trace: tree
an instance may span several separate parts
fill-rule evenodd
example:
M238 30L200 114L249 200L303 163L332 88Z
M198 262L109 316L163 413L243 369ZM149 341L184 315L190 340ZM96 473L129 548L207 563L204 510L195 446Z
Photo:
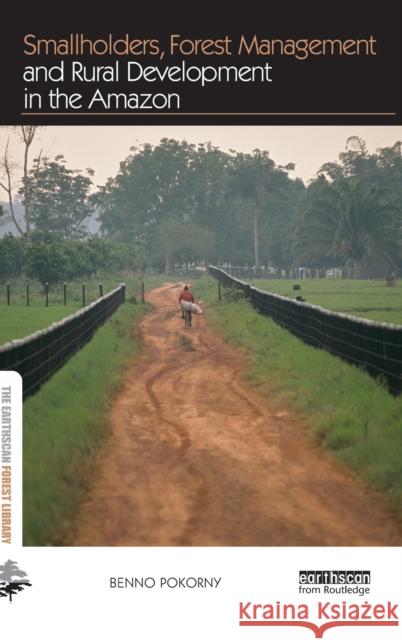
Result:
M9 559L4 565L0 565L0 597L4 597L8 595L10 602L12 601L12 596L23 590L25 586L31 586L30 581L26 579L27 577L27 573L20 570L16 562ZM16 580L16 578L24 578L21 580Z
M21 238L16 238L10 234L7 234L0 239L0 253L1 257L0 264L0 281L4 283L6 281L10 278L20 276L23 270L25 261L25 246Z
M23 193L24 197L23 199L25 210L26 236L30 239L31 231L31 211L32 203L30 197L29 183L28 174L29 170L28 166L29 152L38 127L34 125L23 125L18 128L24 144L23 182Z
M176 261L182 263L194 262L207 259L214 250L214 233L209 229L192 222L188 222L184 223L180 220L172 218L162 222L159 227L157 244L164 259L165 267L165 273L170 273L173 262Z
M400 237L399 226L394 203L387 196L387 192L361 178L352 177L346 178L338 178L330 184L323 175L309 187L304 207L304 213L296 232L296 247L299 258L313 264L325 260L352 266L355 277L361 277L363 267L372 256L383 259L392 267L395 263L395 259L400 249Z
M384 274L384 269L394 269L398 264L402 264L400 238L402 211L402 166L401 143L379 150L373 154L369 154L365 142L356 136L347 139L345 151L339 155L339 162L323 164L317 177L309 186L297 221L295 248L299 262L313 266L351 266L356 277L360 277L363 273Z
M97 194L96 203L99 208L102 230L117 239L133 242L147 251L152 251L155 245L159 222L174 216L187 220L191 217L193 203L189 189L190 181L190 159L194 147L185 141L181 142L164 138L156 147L146 143L140 147L133 147L131 155L121 163L119 172L114 179L109 179L103 189Z
M288 179L280 192L273 191L267 194L267 211L269 214L264 217L261 227L261 238L260 242L261 248L261 258L265 263L269 262L279 270L283 269L287 271L291 268L294 258L293 253L294 227L296 218L305 189L303 182L299 179L293 180Z
M232 155L221 150L209 143L200 143L197 147L192 147L189 159L189 171L187 179L187 197L191 203L192 220L198 224L211 229L216 233L224 222L226 211L226 200L225 195L228 189L229 169L233 160Z
M27 256L26 273L28 277L39 280L44 285L47 283L52 286L66 279L71 276L72 270L71 262L64 241L60 238L49 234L41 237L34 237L34 240L27 250Z
M291 229L295 215L297 201L304 187L302 182L290 180L287 172L295 167L291 164L284 167L276 166L265 151L256 150L251 154L239 154L234 151L224 152L210 143L195 144L163 138L157 146L147 145L132 149L131 155L122 163L116 178L110 178L94 197L98 206L103 233L116 240L128 243L139 253L146 255L150 264L161 261L162 245L172 247L164 254L165 268L169 270L169 261L181 259L174 252L175 239L169 240L174 228L181 229L181 225L193 224L210 231L211 246L208 253L211 259L225 261L253 261L258 264L261 257L279 260L280 264L288 264L290 260L285 253L291 245ZM167 234L163 239L162 229Z
M339 221L339 212L328 194L330 184L322 174L310 184L302 200L295 226L295 240L293 249L296 263L305 266L307 265L316 268L340 265L342 261L334 254L333 247L334 239L336 235Z
M103 238L94 235L79 243L85 252L93 267L92 273L111 272L120 272L126 270L143 270L147 261L146 255L141 252L137 247L134 251L132 246L126 243L113 241L109 238Z
M0 185L7 194L9 203L10 211L14 225L20 235L30 238L31 232L31 206L30 197L28 186L29 160L29 152L37 131L40 127L33 125L23 125L19 126L11 126L10 129L18 132L20 138L23 143L24 148L23 155L23 174L21 191L23 195L25 226L25 230L19 223L15 215L13 204L14 199L13 190L13 175L17 166L10 157L9 152L9 141L8 139L0 168L5 177L4 181L0 181Z
M8 139L1 162L0 167L1 174L4 174L4 179L0 181L0 187L6 192L9 205L9 208L12 220L18 232L22 236L26 235L18 221L15 214L13 190L13 175L17 166L15 162L12 161L9 154L9 141Z
M268 196L273 194L285 196L289 179L286 171L294 170L294 165L290 163L285 167L277 167L267 151L256 150L251 154L236 154L232 165L231 178L231 186L228 191L227 196L230 201L239 198L246 200L251 211L253 223L254 265L259 268L260 260L260 227L261 221L267 214Z
M87 233L82 224L94 211L94 206L91 200L90 195L92 170L88 169L87 175L83 175L78 171L67 168L63 155L58 155L52 160L45 158L32 169L24 187L25 197L28 197L31 208L31 219L36 230L57 233L66 238L77 238L82 237Z

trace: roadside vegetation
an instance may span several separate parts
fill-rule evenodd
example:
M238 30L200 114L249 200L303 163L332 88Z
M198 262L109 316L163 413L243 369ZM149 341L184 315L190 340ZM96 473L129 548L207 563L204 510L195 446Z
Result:
M109 403L119 387L127 364L138 351L140 346L136 328L141 318L149 309L149 304L142 305L134 301L133 293L137 294L141 282L133 276L127 283L127 303L121 306L106 323L99 328L92 340L43 386L39 392L24 403L24 545L35 545L62 544L74 514L82 499L91 477L99 447L104 443L108 433L108 413ZM163 278L153 277L145 281L147 289L162 282Z
M269 318L262 316L244 299L233 301L233 292L229 289L223 289L223 301L217 302L217 281L207 276L196 285L197 296L206 302L210 326L230 342L245 349L250 358L250 366L246 374L247 380L272 402L281 407L285 406L298 414L318 443L332 451L341 461L349 466L367 482L387 495L394 510L401 518L402 478L402 397L395 397L363 371L324 351L310 347L277 325Z
M402 283L394 287L386 287L384 280L317 279L308 279L299 280L255 280L253 284L258 288L295 299L296 295L301 295L307 302L332 310L383 322L402 324ZM298 284L301 289L297 291L293 290L293 284Z
M49 291L49 306L45 307L45 295L40 283L35 281L30 284L30 307L26 303L26 284L18 280L10 282L11 304L6 305L6 292L5 287L0 285L0 345L12 340L24 337L47 327L52 323L74 313L83 307L82 288L83 282L76 280L67 284L67 305L64 305L62 283L54 287ZM100 295L99 286L101 282L104 295L117 288L122 281L126 284L126 298L140 302L142 277L126 273L125 274L107 275L89 278L85 283L85 304L87 305L98 299ZM146 287L162 282L160 276L146 276Z
M64 317L72 314L76 311L78 307L70 305L66 306L50 307L36 307L8 306L4 305L1 309L0 324L0 346L10 341L22 338L47 327L52 323L60 320Z

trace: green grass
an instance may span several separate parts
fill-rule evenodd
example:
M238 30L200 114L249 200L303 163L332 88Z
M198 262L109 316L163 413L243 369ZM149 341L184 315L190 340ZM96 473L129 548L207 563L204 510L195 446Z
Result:
M74 313L82 307L82 297L81 282L68 283L68 304L64 306L62 288L57 287L49 293L49 307L46 308L42 290L39 283L32 283L30 306L26 307L25 286L22 282L15 282L11 284L12 290L11 303L9 307L5 302L4 294L0 306L0 345L12 340L24 337L47 327L52 323ZM127 292L127 299L134 297L139 301L141 280L140 276L128 274L117 276L109 276L102 278L104 295L117 287L121 281L126 282ZM91 278L86 284L86 304L90 304L99 297L99 278ZM163 280L162 276L146 276L147 289Z
M73 314L77 310L77 306L42 307L23 307L15 305L16 306L5 306L1 308L0 315L0 345L15 339L24 337L48 326L52 323L61 319L67 315Z
M111 399L118 389L127 363L138 352L139 344L135 330L137 324L150 305L133 304L130 300L139 293L139 278L132 276L127 279L127 303L121 306L109 320L99 328L92 340L49 380L37 394L24 403L24 545L31 546L62 544L73 518L87 488L98 452L108 431L108 410ZM146 291L164 281L163 276L146 277Z
M119 275L115 276L93 277L83 280L71 281L67 283L67 304L78 307L82 305L82 286L85 282L85 289L86 305L99 298L99 285L102 281L104 293L116 287L121 280ZM10 298L11 306L26 306L27 297L26 292L26 284L23 280L19 279L10 281ZM33 308L45 306L45 295L43 287L38 281L30 282L29 296L30 306ZM59 305L64 305L63 288L63 284L55 285L49 289L49 302L50 306ZM7 305L7 299L6 286L4 283L0 285L0 309L4 309Z
M384 281L376 280L313 279L297 280L286 280L255 280L254 285L259 288L293 298L300 293L309 303L337 311L378 321L398 324L402 324L402 284L400 283L394 288L386 287ZM301 292L292 290L293 284L300 284Z
M313 435L322 445L333 451L336 456L359 474L366 481L385 493L398 514L402 517L402 397L393 397L379 384L364 372L323 351L308 346L266 317L260 315L245 301L233 302L225 289L222 303L217 302L217 282L206 276L198 287L198 295L208 302L207 312L210 325L231 342L244 348L251 357L251 366L246 375L250 383L258 387L261 393L280 406L290 407L311 429ZM307 292L303 284L303 293Z

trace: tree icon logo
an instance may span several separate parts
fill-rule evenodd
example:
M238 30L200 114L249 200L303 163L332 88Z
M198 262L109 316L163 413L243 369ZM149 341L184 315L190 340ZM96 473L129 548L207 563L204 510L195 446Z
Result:
M24 590L24 586L32 586L30 581L27 578L26 572L20 570L16 562L12 560L7 560L4 565L0 565L0 598L8 596L11 603L12 601L12 596L15 595Z

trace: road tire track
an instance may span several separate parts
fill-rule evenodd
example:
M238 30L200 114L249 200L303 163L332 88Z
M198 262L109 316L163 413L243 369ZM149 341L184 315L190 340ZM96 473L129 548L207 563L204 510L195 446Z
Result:
M185 332L177 302L179 287L168 283L150 293L148 298L155 308L144 318L137 333L142 339L142 352L128 367L123 384L110 409L110 434L100 455L88 492L65 544L85 546L142 546L155 545L214 546L315 545L348 546L401 545L401 530L386 508L384 500L336 462L306 434L306 426L287 408L274 406L243 379L249 361L241 350L230 346L208 329L207 317L194 317L193 328Z

